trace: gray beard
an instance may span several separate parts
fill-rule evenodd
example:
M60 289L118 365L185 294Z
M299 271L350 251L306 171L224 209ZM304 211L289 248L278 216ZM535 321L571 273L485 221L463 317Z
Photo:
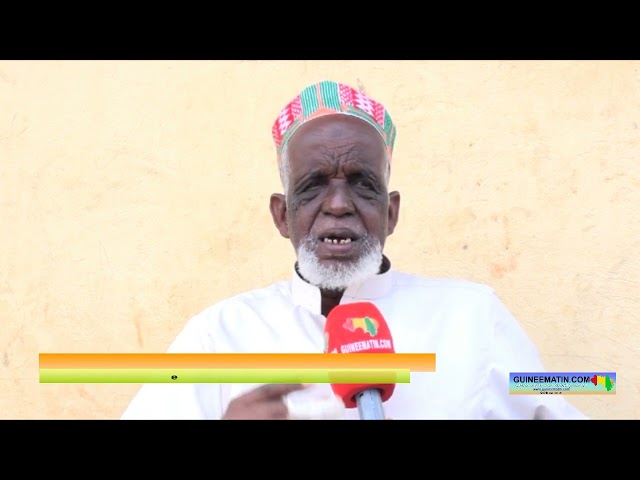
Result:
M298 271L307 281L323 290L334 290L339 291L344 290L353 284L359 283L378 273L383 259L382 248L379 241L368 235L362 238L364 252L357 261L324 265L319 261L315 253L319 240L309 237L303 240L297 250Z

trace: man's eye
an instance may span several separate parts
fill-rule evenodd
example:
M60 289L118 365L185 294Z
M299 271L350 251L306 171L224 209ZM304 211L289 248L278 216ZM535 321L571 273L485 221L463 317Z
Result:
M312 191L315 189L316 189L321 186L320 183L312 183L304 187L303 191Z
M299 195L308 196L313 196L317 194L319 190L319 187L321 187L321 184L317 183L310 183L299 189L298 192Z
M371 183L365 180L358 180L355 182L355 186L362 188L372 188L372 187Z

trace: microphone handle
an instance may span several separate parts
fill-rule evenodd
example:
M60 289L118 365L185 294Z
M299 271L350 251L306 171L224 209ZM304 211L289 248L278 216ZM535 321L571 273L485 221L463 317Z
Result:
M382 401L380 391L377 389L369 389L358 393L356 396L356 401L359 413L360 420L383 420L385 419Z

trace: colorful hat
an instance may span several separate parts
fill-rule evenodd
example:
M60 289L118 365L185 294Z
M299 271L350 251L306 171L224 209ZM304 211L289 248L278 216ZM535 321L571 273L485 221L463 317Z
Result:
M272 133L277 152L278 162L280 161L282 149L295 130L303 124L310 120L324 115L337 114L344 114L356 116L374 126L384 139L391 159L396 134L396 130L389 114L383 105L351 87L332 81L322 81L316 84L308 86L281 111L272 128Z

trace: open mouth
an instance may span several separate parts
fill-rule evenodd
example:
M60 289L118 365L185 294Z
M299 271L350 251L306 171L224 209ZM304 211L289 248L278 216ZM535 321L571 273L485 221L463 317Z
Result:
M350 244L350 243L355 240L349 237L345 238L331 237L324 237L326 238L321 238L322 243L334 244L338 244L343 245Z
M320 251L323 251L332 257L337 255L342 256L349 255L355 245L357 245L361 237L350 229L333 229L329 230L323 231L318 237Z
M351 230L346 228L337 228L335 229L331 229L321 232L318 238L321 243L335 245L348 245L358 240L361 237Z

